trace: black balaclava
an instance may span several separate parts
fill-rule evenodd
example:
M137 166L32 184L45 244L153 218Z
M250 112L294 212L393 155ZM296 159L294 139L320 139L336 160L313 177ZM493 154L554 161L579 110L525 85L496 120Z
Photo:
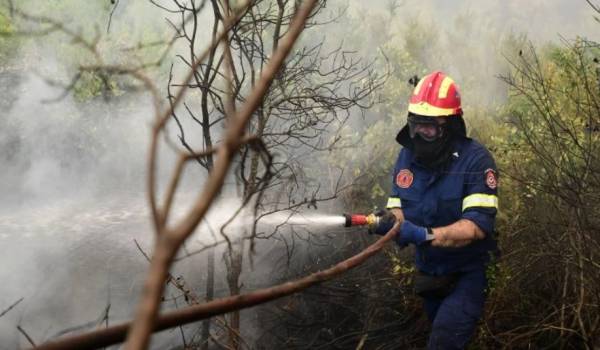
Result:
M431 169L437 169L442 167L449 160L454 148L455 137L448 130L444 125L444 131L442 136L434 141L425 141L418 133L412 139L414 147L415 158L417 162Z
M414 152L416 161L420 164L428 168L435 170L439 170L445 167L450 160L457 140L461 138L466 138L466 129L462 116L450 116L446 118L447 122L443 125L443 136L433 141L426 141L417 133L413 139L409 136L408 124L399 132L396 139L399 143Z

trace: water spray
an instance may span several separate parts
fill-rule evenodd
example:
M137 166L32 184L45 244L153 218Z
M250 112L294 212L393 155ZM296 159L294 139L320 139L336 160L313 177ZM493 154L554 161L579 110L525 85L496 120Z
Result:
M370 230L376 231L380 225L384 225L381 229L385 229L389 224L393 225L393 222L389 223L380 216L373 213L369 214L346 214L338 215L316 214L300 214L291 216L288 212L281 212L272 214L267 217L261 218L261 222L264 223L274 225L279 225L283 222L290 225L309 226L332 227L343 227L347 228L352 227L366 227Z

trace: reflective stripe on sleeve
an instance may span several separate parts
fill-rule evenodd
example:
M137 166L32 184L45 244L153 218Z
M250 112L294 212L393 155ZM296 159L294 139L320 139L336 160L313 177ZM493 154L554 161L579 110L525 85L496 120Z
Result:
M468 196L463 199L462 212L469 208L474 207L481 207L494 208L498 209L498 197L495 195L484 194L480 193L476 193Z
M396 197L390 197L387 202L386 208L388 209L395 208L401 208L401 199Z

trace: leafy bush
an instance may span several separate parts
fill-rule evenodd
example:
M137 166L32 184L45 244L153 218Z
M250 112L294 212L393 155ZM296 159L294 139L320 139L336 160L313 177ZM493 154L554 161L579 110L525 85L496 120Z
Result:
M493 291L485 327L490 341L512 347L536 346L541 347L593 348L599 342L600 328L598 319L600 296L600 214L600 164L599 160L600 134L600 91L598 70L594 58L599 55L598 44L578 39L564 47L552 45L540 50L532 48L524 51L513 61L511 73L502 79L510 86L511 95L505 110L507 123L502 140L497 137L497 159L502 170L502 210L506 218L501 238L501 245L505 255L500 266L500 282Z

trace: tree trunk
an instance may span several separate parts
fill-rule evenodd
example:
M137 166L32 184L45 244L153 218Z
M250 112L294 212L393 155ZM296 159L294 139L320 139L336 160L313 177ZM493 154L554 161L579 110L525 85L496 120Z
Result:
M206 291L206 296L205 300L208 302L213 300L214 294L214 264L215 258L213 249L208 250L207 264L207 268ZM210 332L210 318L203 321L202 326L201 343L202 345L201 350L208 350L209 346Z
M242 271L244 243L244 240L242 239L232 245L232 250L224 254L227 267L227 279L230 295L237 295L241 293L241 288L239 281ZM230 341L230 348L235 350L239 349L241 335L240 330L240 315L239 311L235 311L229 314L229 329L228 329Z

